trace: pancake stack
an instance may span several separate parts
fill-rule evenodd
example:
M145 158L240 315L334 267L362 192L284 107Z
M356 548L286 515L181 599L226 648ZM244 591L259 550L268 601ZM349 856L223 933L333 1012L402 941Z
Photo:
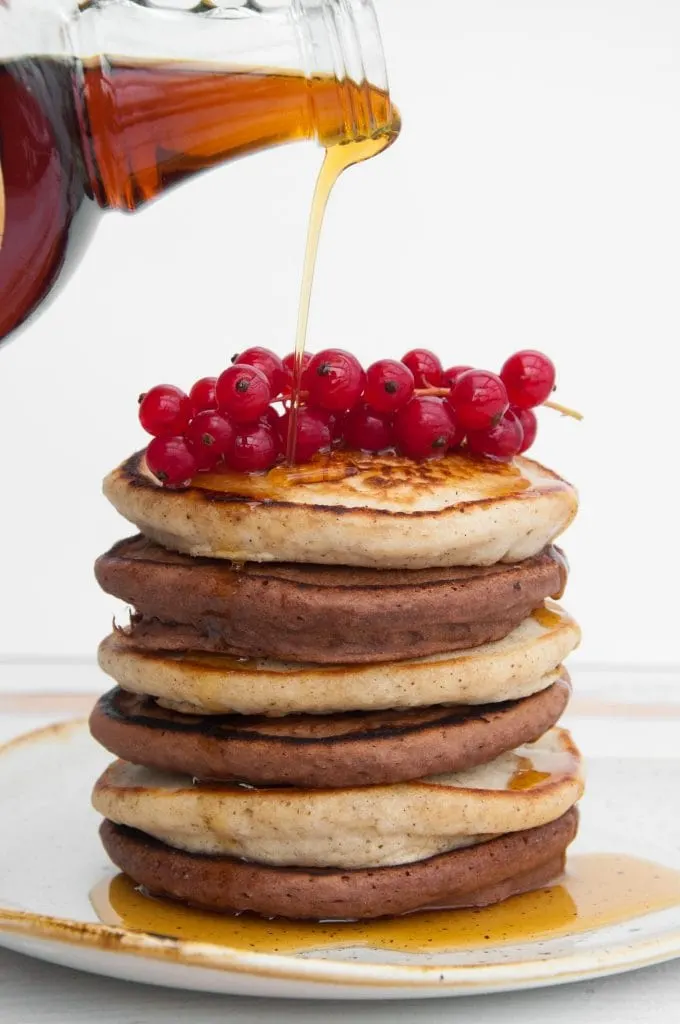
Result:
M141 532L118 543L97 561L96 576L103 589L131 605L131 617L100 644L100 666L118 685L100 700L91 716L92 735L118 758L95 784L94 805L104 817L101 836L112 861L147 891L212 910L306 919L365 919L435 907L485 906L557 879L577 828L576 804L582 792L581 759L568 733L556 725L570 698L570 683L563 661L580 640L577 624L554 600L565 590L567 563L553 542L574 517L578 502L572 486L531 460L519 457L509 466L454 453L432 463L340 451L293 470L275 469L262 476L201 474L186 491L161 489L138 453L107 477L104 493Z

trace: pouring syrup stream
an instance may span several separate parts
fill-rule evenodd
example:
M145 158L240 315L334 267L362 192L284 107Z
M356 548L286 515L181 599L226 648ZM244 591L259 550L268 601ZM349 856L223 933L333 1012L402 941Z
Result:
M340 176L346 168L375 156L390 146L400 131L400 122L398 112L388 104L390 120L366 137L347 142L338 142L327 146L313 196L309 219L297 320L293 382L286 450L286 462L288 466L294 465L303 360L307 335L312 288L324 215L332 189Z

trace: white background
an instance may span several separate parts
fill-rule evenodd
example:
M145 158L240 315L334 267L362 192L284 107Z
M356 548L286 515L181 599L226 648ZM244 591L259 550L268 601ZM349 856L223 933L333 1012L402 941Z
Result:
M565 540L574 571L566 602L585 627L582 662L667 664L677 661L677 423L680 320L680 4L670 0L378 0L394 98L403 112L403 136L387 154L347 173L334 194L322 243L311 323L311 349L342 344L368 360L430 345L449 363L473 362L494 368L518 346L545 349L558 365L559 398L587 414L581 426L544 410L536 455L580 486L582 515ZM1 526L0 655L90 655L111 621L115 603L97 592L90 569L95 556L129 530L99 495L100 477L145 440L136 422L136 396L155 382L170 381L187 387L198 376L219 372L233 352L252 344L291 348L307 213L320 153L311 146L293 146L236 163L193 181L136 217L107 214L79 272L60 301L0 356Z

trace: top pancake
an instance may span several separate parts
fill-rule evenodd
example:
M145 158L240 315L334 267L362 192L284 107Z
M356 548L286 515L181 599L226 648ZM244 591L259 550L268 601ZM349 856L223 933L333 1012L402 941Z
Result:
M170 549L198 556L253 562L289 562L414 569L442 566L492 565L498 562L516 562L536 555L568 526L578 509L575 489L555 474L527 458L518 458L508 465L455 453L438 460L418 463L396 455L376 456L340 450L293 469L277 468L266 474L200 474L186 491L163 489L149 473L142 453L137 453L105 479L103 491L120 513L137 526L144 535Z

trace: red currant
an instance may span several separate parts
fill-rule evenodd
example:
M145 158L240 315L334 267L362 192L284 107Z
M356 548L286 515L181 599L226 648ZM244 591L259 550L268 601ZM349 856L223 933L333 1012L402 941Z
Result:
M286 387L291 390L294 382L295 360L295 353L293 352L284 357L282 361L287 377L287 382ZM313 357L312 353L305 351L302 355L302 368L300 385L302 390L308 390L308 369Z
M189 397L180 389L171 385L157 385L140 397L139 412L139 419L142 426L148 433L156 437L170 437L182 435L193 413L192 405Z
M459 449L465 440L466 434L465 428L458 422L452 409L448 402L445 402L445 407L451 419L453 433L449 445L449 450Z
M416 396L402 409L397 412L394 421L395 437L402 452L410 458L421 459L441 456L445 455L454 437L455 431L453 417L442 399L430 396Z
M344 431L345 423L349 414L341 413L331 413L326 410L315 407L312 412L321 419L327 426L330 432L331 444L336 447L343 443L344 437Z
M235 430L232 424L225 418L216 412L207 410L196 415L187 428L185 436L188 445L197 461L198 468L203 470L214 469L221 460L231 449L234 442Z
M230 468L240 472L260 472L270 469L276 461L280 453L280 441L269 425L260 422L252 425L243 427L236 435L233 445L227 454L226 461Z
M457 379L448 399L454 411L457 422L468 431L487 430L499 422L509 405L507 393L502 380L497 375L487 371L474 369L463 372Z
M362 404L350 412L344 422L344 437L347 444L350 448L370 452L379 452L389 448L393 445L393 432L389 420L375 411L366 404Z
M265 411L260 418L260 421L269 425L274 432L278 434L280 422L280 416L277 410L270 405Z
M468 447L471 452L501 461L509 461L520 452L523 441L522 427L516 415L508 410L496 425L487 430L469 432L467 436Z
M217 401L215 391L217 380L215 377L205 377L197 381L191 389L189 395L194 413L217 409Z
M287 384L288 376L281 358L273 351L263 347L255 346L246 350L234 359L232 363L253 366L259 369L266 377L270 385L272 397L279 396Z
M452 388L461 374L473 368L473 367L465 365L456 365L443 371L442 378L442 386L445 387Z
M441 362L437 356L429 350L423 349L415 349L408 352L401 360L412 372L416 388L441 387L443 370Z
M510 402L519 408L528 409L541 405L548 399L555 385L556 370L553 363L546 355L534 350L523 350L509 357L501 368L501 377L505 384Z
M331 442L333 447L338 447L343 444L345 437L345 428L348 414L339 414L329 416L328 426L331 436Z
M343 412L355 407L363 391L365 382L365 374L358 360L350 353L340 349L328 349L314 355L308 367L308 387L310 404L332 412Z
M519 454L527 451L534 443L536 438L538 425L536 416L532 409L521 409L517 407L511 407L510 411L516 416L522 428L523 434L523 443L519 450Z
M330 450L331 444L331 428L321 412L303 407L298 409L295 445L295 462L300 463L307 462L318 452L326 452ZM280 434L284 447L287 443L290 415L290 410L280 420Z
M188 487L197 470L197 462L186 440L182 437L153 438L146 451L146 462L149 469L157 479L167 487L172 488Z
M363 400L377 412L388 413L393 412L405 405L412 397L415 386L413 372L404 364L395 360L385 359L372 364L366 372L366 383Z
M272 395L270 384L264 373L256 367L246 364L235 364L223 372L217 380L216 393L219 410L227 415L234 423L254 423L264 414L270 402Z

